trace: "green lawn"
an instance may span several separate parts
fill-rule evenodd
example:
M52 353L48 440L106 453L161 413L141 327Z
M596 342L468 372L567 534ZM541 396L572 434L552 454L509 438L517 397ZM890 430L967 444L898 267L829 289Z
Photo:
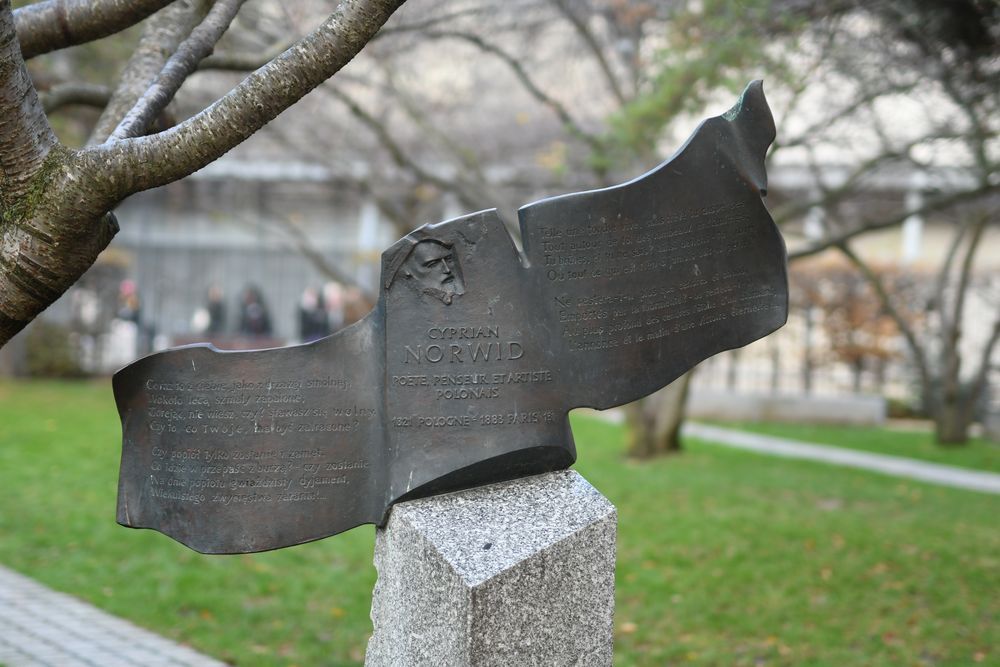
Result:
M835 426L768 422L715 422L720 426L750 431L763 434L815 443L833 445L854 449L914 458L944 464L975 469L1000 472L1000 445L981 438L972 438L968 444L961 446L944 447L934 443L933 433L929 431L896 429L884 427Z
M999 498L919 484L817 464L769 458L695 443L680 457L642 465L622 461L623 434L619 427L580 417L574 422L581 462L577 468L620 508L615 665L936 665L997 664L1000 563ZM266 554L226 557L203 557L154 532L124 530L113 521L120 432L107 381L83 384L0 384L0 562L205 652L240 665L360 665L370 627L368 613L375 574L371 564L373 529L369 527L316 543Z

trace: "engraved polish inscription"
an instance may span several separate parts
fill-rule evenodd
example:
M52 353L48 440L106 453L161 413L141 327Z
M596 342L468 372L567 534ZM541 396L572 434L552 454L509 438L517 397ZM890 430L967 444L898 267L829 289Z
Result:
M354 434L373 421L376 409L350 402L350 380L328 375L304 379L279 377L256 380L246 379L189 381L160 381L152 377L144 384L148 402L148 428L154 440L149 475L151 496L196 504L211 503L219 504L308 502L327 500L322 491L330 486L349 485L370 468L370 460L330 448L311 447L291 448L271 446L274 440L294 439L297 434ZM321 400L330 395L342 395L342 402L329 404ZM238 443L237 448L224 441L231 439ZM222 445L207 445L222 440Z

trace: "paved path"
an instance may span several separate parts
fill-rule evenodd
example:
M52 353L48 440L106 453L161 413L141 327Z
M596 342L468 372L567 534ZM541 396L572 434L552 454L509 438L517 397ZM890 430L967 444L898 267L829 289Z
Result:
M683 428L682 434L723 445L770 455L817 461L860 469L942 485L1000 495L1000 474L972 470L900 457L879 454L768 436L687 421Z
M209 658L104 612L71 596L53 591L16 572L0 567L0 665L7 667L225 667L224 663Z

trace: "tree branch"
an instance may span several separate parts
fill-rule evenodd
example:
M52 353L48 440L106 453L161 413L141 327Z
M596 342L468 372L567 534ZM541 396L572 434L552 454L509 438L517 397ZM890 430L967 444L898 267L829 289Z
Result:
M246 139L288 107L338 71L354 57L405 0L343 0L332 15L315 30L268 64L252 73L232 90L208 108L173 128L152 136L129 139L87 148L74 156L73 170L104 184L116 199L179 179L207 165Z
M938 275L935 292L927 310L938 310L942 332L950 327L945 305L945 292L952 267L968 228L968 224L960 224L950 243Z
M993 184L959 192L946 196L935 198L916 210L909 210L892 217L876 221L865 221L853 229L842 234L824 239L808 246L788 253L789 262L822 252L832 247L838 247L859 236L875 231L888 228L899 224L912 215L924 215L934 211L946 209L953 206L993 194L1000 191L1000 184Z
M778 147L787 148L802 145L810 141L816 133L828 128L843 119L848 119L862 107L870 104L874 101L885 96L897 94L907 94L917 87L917 82L907 83L908 84L893 85L865 92L832 114L826 115L822 118L809 125L796 136L782 141L776 141L774 151Z
M424 33L429 37L436 39L456 39L472 44L482 51L493 55L505 63L529 94L540 103L552 110L569 132L574 136L588 144L594 151L603 152L603 147L599 138L585 131L577 121L573 118L564 105L544 92L534 81L525 68L517 59L502 49L486 41L477 35L456 31L428 31Z
M154 16L147 22L136 48L125 67L118 84L88 141L89 145L101 144L109 137L125 115L136 103L162 70L169 57L198 24L208 11L209 0L191 0L187 2L176 2Z
M0 0L0 206L10 206L23 194L32 178L36 175L57 140L51 129L20 52L10 0Z
M213 50L215 45L229 27L245 0L216 0L212 8L201 23L191 33L166 63L155 80L120 122L107 141L113 141L142 135L153 120L164 110L188 76L197 68L199 62Z
M411 23L398 23L392 26L388 26L381 31L374 39L381 39L395 34L411 32L425 31L438 25L466 16L486 13L494 10L487 6L481 6L457 10L453 12L438 15L424 20Z
M70 82L56 85L40 94L45 113L50 114L64 107L74 105L88 106L102 109L106 107L111 98L112 92L108 87L95 84Z
M603 51L597 41L593 33L581 18L570 8L565 0L550 0L558 10L570 23L581 39L591 52L613 95L620 107L626 106L627 100L617 79Z
M959 281L957 287L956 297L953 309L951 326L956 342L959 335L961 315L964 309L964 303L975 255L989 220L988 216L984 215L974 226L972 235L969 241L961 267Z
M470 147L461 147L449 133L444 131L428 117L419 103L411 98L409 94L398 86L392 76L392 72L386 67L388 86L406 114L423 132L424 136L436 142L441 149L451 155L459 165L450 188L464 206L471 210L495 207L506 228L513 238L520 241L520 229L516 213L517 205L511 203L491 181L484 172L480 161L474 157L475 151Z
M982 219L974 225L961 266L949 325L943 332L943 343L941 351L942 389L946 401L954 400L959 390L961 371L961 356L959 348L959 342L962 332L962 315L974 258L989 218L984 214Z
M246 72L258 69L291 47L294 42L291 40L276 42L261 53L223 53L206 56L198 65L198 70L214 70Z
M418 163L408 156L383 123L380 122L363 108L359 103L339 88L330 87L328 92L347 107L352 114L375 135L378 141L389 154L393 162L399 167L409 171L420 180L446 191L453 190L452 183L426 170Z
M174 0L46 0L17 9L14 13L18 38L23 56L26 60L45 53L88 42L114 34L139 22Z
M991 366L991 362L993 351L1000 340L1000 315L994 321L992 332L990 337L982 352L977 372L972 384L971 402L974 404L985 389L987 380Z
M312 241L304 231L294 221L278 214L275 219L280 229L286 233L294 250L298 252L320 272L330 279L351 287L356 287L362 294L366 300L373 303L379 296L362 285L352 276L327 260L323 255L314 248Z
M828 207L846 195L854 194L859 183L870 174L876 173L879 168L897 161L902 162L907 160L909 152L917 145L935 139L959 139L965 135L949 132L940 132L933 135L924 136L905 143L894 149L889 148L861 162L836 186L827 186L822 177L824 172L822 161L816 157L817 146L811 145L803 146L807 154L807 163L815 184L822 194L821 198L795 203L775 212L774 218L779 226L788 220L803 214L815 206Z
M924 348L920 345L912 328L893 303L884 284L878 275L850 248L849 244L845 241L835 245L858 270L875 291L880 303L888 316L892 319L904 337L913 355L919 371L922 388L926 399L932 389L932 384Z
M426 112L426 105L423 105L398 84L390 66L382 65L386 81L386 90L391 92L404 112L421 130L421 135L432 141L445 153L452 157L458 166L453 179L452 190L462 204L472 210L496 207L501 217L515 238L520 238L516 215L512 218L508 213L516 210L517 206L509 203L484 172L481 161L474 147L470 146L463 146L454 138L453 134L443 130Z

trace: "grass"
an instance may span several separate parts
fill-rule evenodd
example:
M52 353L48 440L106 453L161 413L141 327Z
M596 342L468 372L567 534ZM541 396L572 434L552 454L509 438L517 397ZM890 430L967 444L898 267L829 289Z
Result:
M945 447L935 443L933 433L925 430L906 430L895 428L848 426L835 426L770 422L719 422L717 425L780 437L916 459L973 469L1000 472L1000 445L981 438L971 438L967 445Z
M924 485L811 463L768 458L693 442L682 456L642 465L623 461L621 428L584 417L574 421L580 457L579 470L620 508L615 665L937 665L997 664L1000 542L995 518L1000 502L996 497ZM120 433L108 383L38 383L0 385L0 562L223 660L246 666L360 665L370 627L368 615L375 575L371 562L373 529L368 527L312 544L265 554L229 557L203 557L154 532L125 530L113 522Z

